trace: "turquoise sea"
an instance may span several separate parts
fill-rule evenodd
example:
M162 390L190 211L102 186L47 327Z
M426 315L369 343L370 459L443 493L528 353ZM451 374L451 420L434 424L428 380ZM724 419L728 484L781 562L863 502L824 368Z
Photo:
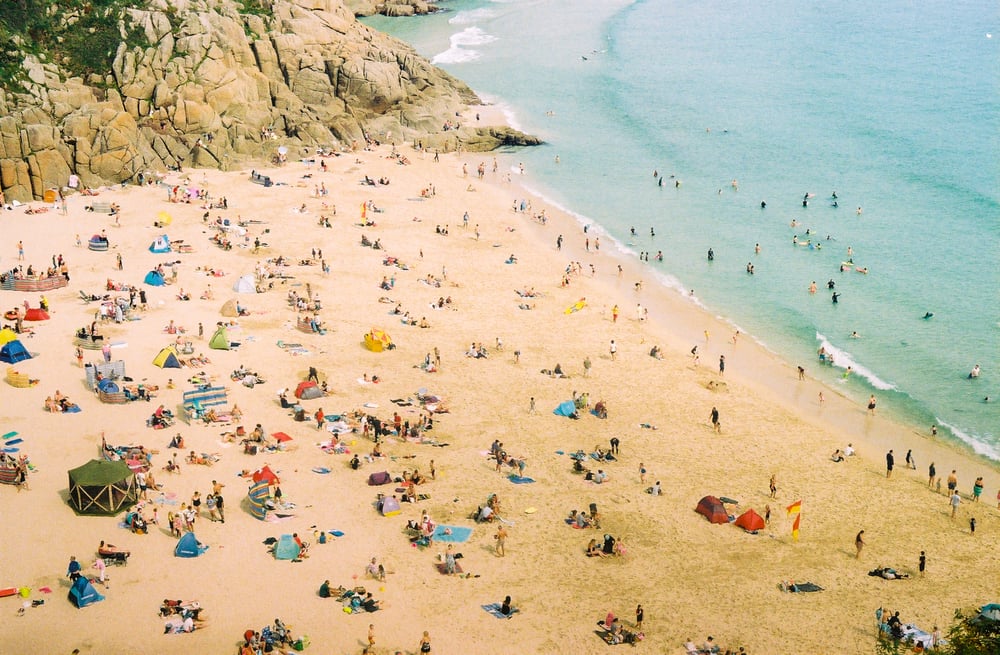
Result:
M941 426L940 438L960 440L980 454L1000 461L1000 11L995 4L967 1L915 5L902 1L825 3L778 0L769 3L674 0L445 0L440 14L402 19L370 18L366 23L401 38L506 111L513 125L545 139L547 145L519 152L532 191L606 231L628 252L663 250L665 261L650 263L667 294L694 288L701 303L791 362L811 362L810 371L860 401L875 391L883 409L924 430L933 422ZM816 354L822 345L835 355L836 368L820 368ZM841 296L835 305L826 284L831 279ZM983 371L977 380L967 378L976 363ZM652 171L667 177L660 186ZM847 365L857 373L844 380Z

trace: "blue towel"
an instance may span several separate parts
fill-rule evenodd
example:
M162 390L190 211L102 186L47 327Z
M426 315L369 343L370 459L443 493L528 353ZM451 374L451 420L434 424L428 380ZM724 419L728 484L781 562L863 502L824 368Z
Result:
M533 483L536 481L529 477L523 477L511 474L508 478L512 483L517 484L524 484Z
M330 530L329 533L330 534L336 537L340 537L344 536L344 532L337 530Z
M23 439L19 438L15 438L17 439L10 439L6 441L5 445L8 446L12 446L23 442Z
M433 537L434 540L444 542L461 543L467 541L470 537L472 532L472 528L466 527L442 525L437 525ZM451 533L445 533L446 529Z
M510 619L513 615L519 611L517 608L511 608L511 612L510 615L506 615L501 612L501 603L493 603L486 605L482 605L481 608L496 618L503 619Z
M318 474L327 474L331 472L331 469L324 467L315 467L311 469L313 470L312 471Z
M8 447L2 449L4 453L14 453L19 452L19 448L15 447Z

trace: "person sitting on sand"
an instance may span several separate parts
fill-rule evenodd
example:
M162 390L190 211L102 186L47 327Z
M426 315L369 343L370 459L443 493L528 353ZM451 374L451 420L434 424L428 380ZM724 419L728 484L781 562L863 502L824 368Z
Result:
M589 557L604 557L606 556L596 538L590 540L586 550L586 555Z
M649 353L650 356L656 359L663 359L662 351L658 345L654 345L651 349Z
M831 458L833 462L843 462L845 459L843 452L839 448L832 454Z

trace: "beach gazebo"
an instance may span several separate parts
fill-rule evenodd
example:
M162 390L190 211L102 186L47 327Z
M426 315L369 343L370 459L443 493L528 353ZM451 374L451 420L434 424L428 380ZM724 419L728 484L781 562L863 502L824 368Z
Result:
M134 473L124 461L92 460L86 464L69 471L69 503L77 513L92 515L114 515L138 501L138 492Z

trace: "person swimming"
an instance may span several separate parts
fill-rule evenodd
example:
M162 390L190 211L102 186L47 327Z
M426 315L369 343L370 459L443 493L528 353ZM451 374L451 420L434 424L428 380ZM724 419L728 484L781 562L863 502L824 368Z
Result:
M969 379L974 379L979 377L981 372L980 365L976 364L971 371L968 376Z
M922 318L926 320L931 318L935 315L933 313L928 311L925 314Z

